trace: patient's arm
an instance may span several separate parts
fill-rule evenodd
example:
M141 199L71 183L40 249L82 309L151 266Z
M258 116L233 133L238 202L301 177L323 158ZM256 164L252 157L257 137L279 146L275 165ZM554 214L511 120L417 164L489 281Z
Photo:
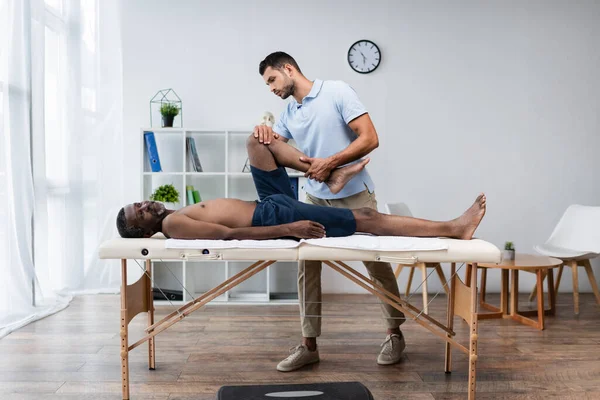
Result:
M300 221L288 224L260 227L253 227L231 228L218 224L195 220L185 215L171 215L168 221L163 222L163 232L167 237L179 239L203 239L222 240L239 239L237 240L250 239L259 240L285 237L314 238L323 237L325 233L323 226L315 222L309 221Z

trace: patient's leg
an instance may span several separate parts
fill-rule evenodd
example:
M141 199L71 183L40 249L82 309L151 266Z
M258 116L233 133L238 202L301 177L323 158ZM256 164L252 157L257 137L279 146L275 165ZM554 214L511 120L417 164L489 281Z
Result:
M448 237L469 240L473 235L484 215L486 210L486 198L484 194L480 194L470 208L461 216L451 221L441 222L432 221L421 219L383 214L369 208L364 208L352 210L357 222L357 231L370 233L382 236L403 236L426 237Z
M250 164L256 168L267 171L275 170L278 166L289 167L305 173L309 169L310 164L300 161L300 157L306 156L295 148L280 140L274 140L268 145L261 143L252 135L247 139L247 148ZM338 168L333 171L325 182L334 194L339 192L349 180L363 169L369 161L368 158L357 163L344 167Z

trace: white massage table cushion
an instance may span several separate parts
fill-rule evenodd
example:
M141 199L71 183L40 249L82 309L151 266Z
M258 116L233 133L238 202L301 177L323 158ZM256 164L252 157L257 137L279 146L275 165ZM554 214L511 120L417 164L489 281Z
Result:
M495 245L479 239L467 240L440 238L438 240L444 244L445 248L440 249L412 248L400 248L396 250L338 248L331 248L320 245L301 246L299 250L299 258L303 260L326 260L349 261L378 261L405 264L412 264L418 262L476 262L497 263L501 262L501 252ZM414 238L418 240L425 240L418 238Z
M501 251L495 246L482 240L462 240L439 238L379 237L357 234L346 238L325 238L297 242L293 240L264 240L260 241L248 240L225 241L217 240L182 240L166 239L162 236L145 239L131 239L117 238L104 242L99 249L99 257L103 259L131 259L194 260L276 260L283 261L306 260L375 261L385 261L402 263L427 262L501 262Z
M104 259L142 259L165 260L238 260L242 261L259 260L268 260L291 261L298 260L298 251L297 247L268 249L260 248L240 248L216 249L209 247L204 247L189 249L166 248L165 244L167 240L155 237L143 239L130 239L118 238L109 240L103 243L99 249L99 258Z

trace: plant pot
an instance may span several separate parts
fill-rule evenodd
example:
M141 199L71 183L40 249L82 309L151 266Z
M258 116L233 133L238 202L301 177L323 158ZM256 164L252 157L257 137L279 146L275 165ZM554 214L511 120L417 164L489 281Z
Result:
M504 250L503 253L503 260L514 260L515 258L515 250Z
M163 123L163 127L173 127L173 124L175 116L173 115L163 115L162 118Z

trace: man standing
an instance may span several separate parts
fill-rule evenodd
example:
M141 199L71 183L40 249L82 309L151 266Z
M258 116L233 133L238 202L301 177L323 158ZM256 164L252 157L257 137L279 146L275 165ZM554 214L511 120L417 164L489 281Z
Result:
M378 136L367 111L352 88L344 82L334 81L309 80L304 76L295 60L285 52L276 52L267 56L259 65L259 72L272 92L283 99L294 97L273 128L263 125L254 127L254 136L259 142L268 145L274 140L295 140L302 152L308 156L300 159L311 165L305 175L308 179L306 189L306 203L339 208L352 208L368 207L377 210L377 203L374 191L374 185L365 167L336 194L331 192L325 182L335 168L358 161L378 147ZM321 335L321 272L322 266L320 261L299 262L298 287L303 339L302 343L292 349L290 355L276 366L279 371L288 372L319 361L316 337ZM378 364L385 365L398 363L405 345L404 339L399 327L404 321L404 314L382 301L382 308L387 327L387 335L377 360ZM397 282L389 263L365 262L365 266L373 280L390 292L399 297Z

